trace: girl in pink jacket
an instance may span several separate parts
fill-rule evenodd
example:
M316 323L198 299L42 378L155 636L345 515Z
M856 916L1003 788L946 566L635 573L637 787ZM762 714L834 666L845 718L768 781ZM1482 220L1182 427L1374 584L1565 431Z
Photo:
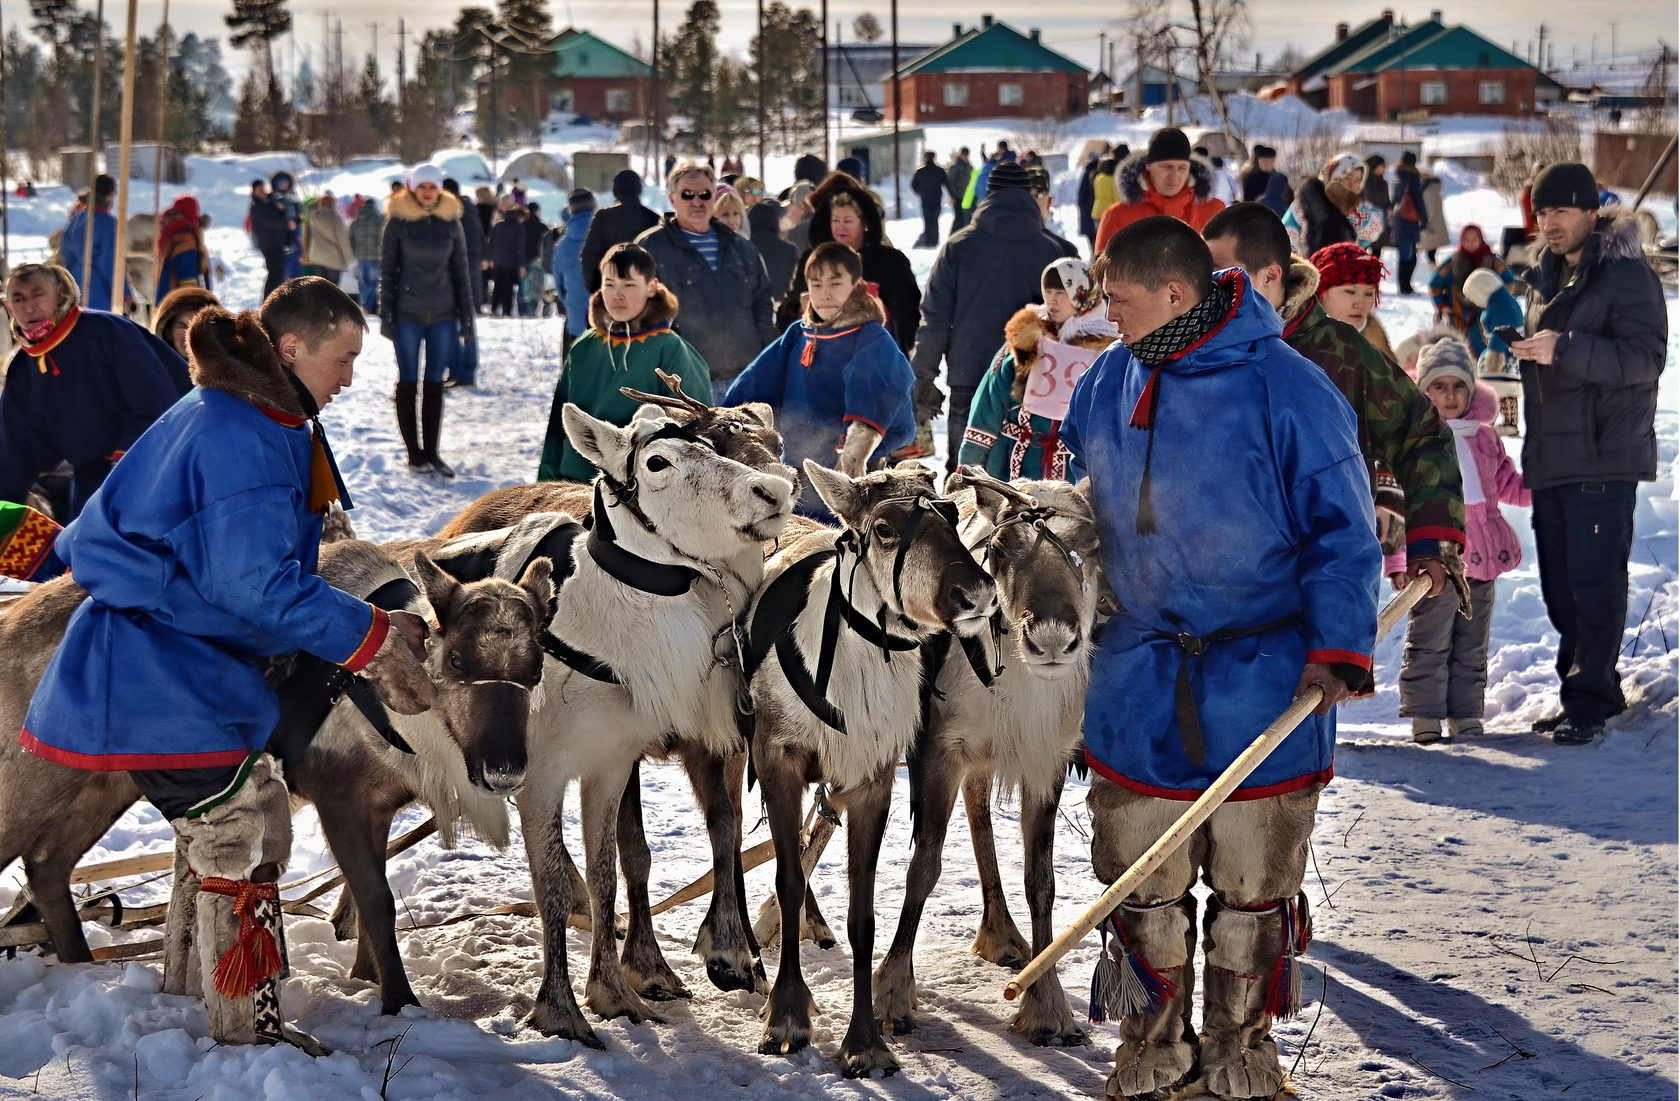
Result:
M1412 718L1413 741L1425 744L1481 732L1495 579L1520 565L1521 555L1517 534L1501 513L1500 502L1527 507L1532 496L1492 425L1498 414L1498 398L1490 387L1476 380L1476 360L1468 345L1456 334L1427 345L1418 353L1417 384L1433 402L1454 435L1464 490L1467 542L1463 560L1471 598L1472 618L1460 617L1450 593L1419 603L1411 613L1400 681L1401 715ZM1398 591L1407 581L1403 553L1386 559L1385 570Z

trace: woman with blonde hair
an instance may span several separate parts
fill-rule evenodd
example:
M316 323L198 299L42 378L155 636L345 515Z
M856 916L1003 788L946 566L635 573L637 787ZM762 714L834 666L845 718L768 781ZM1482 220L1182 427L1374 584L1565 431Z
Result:
M740 236L747 236L745 225L747 205L739 192L728 185L719 185L713 217Z

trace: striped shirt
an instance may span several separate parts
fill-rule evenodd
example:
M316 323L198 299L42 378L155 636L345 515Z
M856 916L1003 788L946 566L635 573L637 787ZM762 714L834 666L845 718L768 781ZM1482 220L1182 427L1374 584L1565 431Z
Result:
M713 228L703 233L694 233L682 228L683 234L690 245L697 250L712 270L718 270L720 242L717 230Z

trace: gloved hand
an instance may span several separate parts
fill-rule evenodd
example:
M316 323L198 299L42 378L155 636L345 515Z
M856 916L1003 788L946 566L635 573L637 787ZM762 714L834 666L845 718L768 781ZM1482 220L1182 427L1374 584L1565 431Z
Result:
M946 395L932 379L918 379L913 392L913 406L915 419L919 422L928 423L943 410Z
M427 625L423 619L411 612L393 611L388 613L390 627L379 649L359 674L371 684L386 706L400 714L412 715L427 711L435 701L435 685L423 662L426 652Z

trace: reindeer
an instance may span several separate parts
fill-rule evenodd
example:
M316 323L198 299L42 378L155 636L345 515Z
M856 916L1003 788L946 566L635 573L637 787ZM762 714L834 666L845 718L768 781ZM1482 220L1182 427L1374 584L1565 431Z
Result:
M759 1051L768 1054L796 1052L810 1042L812 1003L799 958L800 909L808 888L800 857L800 818L806 785L820 780L819 804L850 813L848 934L853 958L854 995L851 1021L840 1051L841 1068L851 1078L898 1069L872 1011L871 984L874 931L874 874L890 802L895 764L913 742L923 701L921 646L948 630L964 636L978 634L996 611L994 584L957 537L955 504L936 496L932 473L914 465L854 478L807 461L805 474L843 526L796 537L772 558L753 615L750 660L758 665L751 681L755 720L751 750L777 854L776 890L781 912L781 955Z
M990 788L1019 792L1027 894L1033 934L1032 955L1047 946L1053 933L1055 819L1067 768L1079 746L1093 632L1106 588L1097 553L1097 536L1087 488L1054 481L1004 483L966 466L945 484L962 501L964 542L980 554L998 588L1000 617L1009 634L995 661L982 652L948 655L937 676L931 719L911 758L917 806L913 808L914 847L898 931L875 976L875 1016L899 1034L915 1028L915 981L912 955L924 905L940 875L942 846L958 790L964 793L985 906L974 952L999 963L1006 952L1025 963L1027 948L1008 913L997 870L989 807ZM1053 972L1031 988L1011 1026L1038 1046L1088 1043Z
M418 1003L404 972L395 940L393 899L384 871L384 846L393 814L417 800L431 808L448 843L460 819L491 842L507 842L506 796L519 788L525 767L524 731L532 690L540 677L539 635L546 624L552 588L548 560L530 562L517 586L498 579L460 586L419 554L411 564L426 592L419 594L399 563L371 544L350 541L323 547L319 572L330 582L364 598L383 588L397 596L396 604L429 619L428 666L438 686L435 708L418 716L389 715L390 725L412 754L386 743L348 700L336 704L316 738L286 757L286 774L295 799L316 804L334 857L343 869L363 925L354 977L379 979L383 1013ZM0 739L0 869L21 856L29 888L61 962L87 962L92 958L69 892L69 875L82 856L140 795L127 773L78 771L26 754L15 739ZM0 723L20 729L29 699L84 592L64 577L39 587L0 613ZM191 903L178 866L165 984L172 993L196 989L189 941L180 937ZM297 684L282 689L282 706Z

